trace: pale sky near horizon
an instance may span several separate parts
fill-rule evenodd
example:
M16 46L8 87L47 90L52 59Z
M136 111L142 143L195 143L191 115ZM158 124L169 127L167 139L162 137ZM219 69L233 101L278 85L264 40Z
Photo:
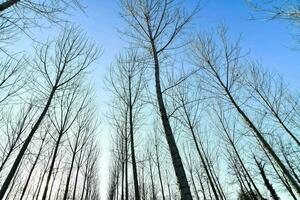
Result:
M277 72L283 76L285 81L290 84L292 88L298 89L300 84L299 55L300 52L291 50L294 44L292 36L292 27L283 21L275 21L249 20L251 9L246 5L244 0L205 0L203 4L203 8L199 14L194 20L195 28L201 31L207 31L212 30L222 23L228 26L230 36L237 38L241 33L242 37L241 45L244 50L250 50L250 57L261 62L263 66ZM85 0L83 4L87 6L85 13L75 10L69 20L80 26L95 43L102 47L103 51L102 55L95 65L95 72L91 75L95 83L96 94L100 112L106 112L108 94L105 90L103 82L110 65L114 58L126 44L120 38L117 29L123 29L125 25L118 13L118 0ZM110 147L109 142L111 135L104 119L102 124L100 142L100 147L102 151L100 174L102 180L100 184L101 190L101 194L104 195L106 191L106 184L108 179L109 153ZM42 33L34 33L37 39L45 38L52 30L41 30ZM196 0L185 0L184 3L188 8L195 4Z

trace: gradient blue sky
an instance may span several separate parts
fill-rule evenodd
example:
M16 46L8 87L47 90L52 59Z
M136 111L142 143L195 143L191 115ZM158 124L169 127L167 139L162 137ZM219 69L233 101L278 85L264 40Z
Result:
M282 21L277 21L249 20L251 10L246 5L244 0L207 0L202 4L204 5L202 10L194 21L196 28L201 31L207 31L215 28L222 23L228 26L230 36L236 38L242 33L242 40L241 44L245 51L250 50L250 57L261 62L264 66L281 74L293 89L299 88L300 81L299 58L299 51L294 51L289 48L295 45L291 35L293 27ZM96 69L92 76L95 82L96 94L99 107L102 112L106 112L107 104L106 104L108 93L105 91L103 81L110 64L116 55L126 44L120 38L116 28L121 29L126 26L118 15L118 0L86 0L84 4L87 6L85 14L75 10L69 20L82 27L90 38L94 40L103 50L103 54L99 60L95 65ZM110 147L109 139L111 138L109 129L104 120L103 124L101 142L102 155L101 162L101 192L104 196L106 189L105 184L107 182L109 163L109 151ZM56 31L47 29L43 30L43 34L37 32L35 35L38 40L47 38ZM184 0L186 6L190 8L195 4L196 0ZM24 41L24 45L29 45Z
M203 4L204 6L202 10L194 21L198 30L203 31L215 29L221 22L229 27L229 32L232 37L237 37L242 33L242 47L246 50L250 50L250 57L263 63L265 67L276 70L280 74L284 75L285 79L294 87L298 86L300 82L299 78L299 51L290 50L295 45L292 37L292 27L283 21L275 21L249 20L251 11L244 0L206 0ZM92 38L103 48L104 52L100 60L101 66L98 66L98 75L102 76L115 56L125 44L120 38L116 28L122 29L125 26L118 13L118 0L107 1L101 0L87 0L85 4L87 7L86 14L76 12L73 17L73 21L80 25L83 29L87 31L88 36ZM187 8L195 5L196 0L185 0Z

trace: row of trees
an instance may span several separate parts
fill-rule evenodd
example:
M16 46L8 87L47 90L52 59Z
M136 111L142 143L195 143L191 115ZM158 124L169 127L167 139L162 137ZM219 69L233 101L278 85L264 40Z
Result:
M71 25L66 25L58 36L46 42L39 41L35 46L33 54L27 57L13 51L17 49L11 50L10 41L16 36L34 38L30 31L47 23L53 27L56 23L65 26L63 17L69 7L83 8L77 1L54 1L9 0L0 2L0 47L1 51L0 72L0 108L1 112L0 123L0 200L17 199L21 200L28 199L44 200L57 199L70 199L93 200L100 199L98 184L98 165L99 149L97 143L98 127L99 123L90 87L87 79L90 67L99 56L100 51L92 42L83 35L81 30Z
M296 199L300 198L299 161L299 95L288 88L280 76L266 71L259 63L250 61L243 52L238 41L233 41L229 38L226 28L222 27L213 33L195 35L192 40L188 37L191 19L199 12L199 6L190 12L186 11L179 2L171 0L121 0L121 15L129 28L121 34L129 41L130 47L118 56L113 64L107 80L108 86L113 95L112 105L111 124L115 130L108 198L112 200L143 199L215 199L219 200L234 199Z
M183 4L175 0L120 0L122 17L128 28L121 34L129 43L129 47L117 57L106 80L107 86L112 95L110 121L114 131L108 199L114 200L145 199L214 199L218 200L237 199L298 199L300 195L299 130L299 95L288 88L280 76L270 73L257 63L249 60L242 50L238 41L231 41L224 26L214 33L191 35L191 21L201 8L199 4L191 11L185 10ZM64 16L69 8L84 9L79 1L25 0L8 0L0 2L0 111L0 200L17 199L54 199L100 200L98 169L99 150L97 144L98 127L99 123L88 80L88 72L100 53L99 49L74 26L64 24ZM59 36L47 42L37 42L33 54L28 57L10 50L10 41L17 36L25 36L34 41L30 31L45 24L54 25L58 24L64 27ZM249 5L257 11L267 12L267 17L285 19L297 25L299 20L297 1L274 2L276 7L267 7L263 4L248 0Z

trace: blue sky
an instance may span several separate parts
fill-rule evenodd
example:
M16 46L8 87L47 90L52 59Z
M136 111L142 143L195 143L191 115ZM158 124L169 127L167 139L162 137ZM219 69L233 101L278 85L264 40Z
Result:
M299 51L294 51L289 48L295 46L291 33L293 32L292 27L285 22L279 21L249 20L251 9L246 5L244 0L206 0L203 4L203 9L194 20L195 28L201 31L205 31L212 30L222 23L228 26L230 37L237 38L241 33L242 37L241 47L246 51L249 50L251 59L260 61L264 67L274 70L281 74L290 85L295 89L299 87L300 81L299 66L300 62L299 57ZM103 54L99 60L95 64L95 70L92 75L95 85L98 102L101 111L106 112L106 104L108 93L105 91L103 81L110 64L116 55L127 44L121 40L117 29L121 29L126 26L123 22L118 13L118 0L87 0L83 3L87 6L85 14L79 11L73 11L69 19L81 27L87 34L87 36L94 40L103 50ZM103 132L101 139L102 158L101 159L101 175L102 182L101 189L103 195L106 189L104 184L107 180L107 170L109 166L109 157L108 150L111 148L108 141L111 137L110 132L104 121L102 130ZM55 33L55 30L46 29L35 34L37 40L45 39ZM196 0L185 0L184 3L189 9L195 4ZM23 48L29 44L23 40Z
M212 30L222 23L228 26L231 37L235 38L242 34L242 48L246 51L250 50L250 57L261 62L265 67L276 71L284 76L286 81L293 87L297 88L300 82L299 77L299 72L298 68L300 63L299 56L300 51L295 51L291 49L295 44L292 37L293 27L285 22L281 21L248 20L252 11L246 4L244 0L207 0L201 4L204 5L202 10L194 21L196 29L203 31ZM109 1L99 0L89 0L84 3L87 7L86 14L75 12L72 20L81 26L93 40L101 46L104 52L99 61L98 69L96 75L102 78L109 65L113 60L115 55L126 45L120 38L117 29L122 29L125 25L118 15L118 0ZM195 4L196 0L184 0L184 4L190 8Z

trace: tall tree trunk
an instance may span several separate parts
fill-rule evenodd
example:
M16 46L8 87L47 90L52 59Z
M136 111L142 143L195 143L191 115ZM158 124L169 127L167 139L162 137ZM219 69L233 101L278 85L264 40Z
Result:
M221 124L224 131L227 136L228 139L231 146L234 151L234 152L237 157L240 164L241 165L243 170L246 174L246 175L252 184L255 190L259 196L263 199L263 198L255 183L252 178L242 160L234 142L231 138L226 128L222 122Z
M44 190L42 198L42 200L46 200L47 195L48 191L48 189L50 181L54 167L54 166L56 159L60 143L62 136L61 132L60 134L59 132L59 136L56 142L55 147L54 153L52 159L48 174Z
M36 188L33 195L32 199L37 199L34 197L38 196L38 191L42 182L44 177L44 173L40 175L38 181Z
M19 140L22 133L23 128L25 124L27 118L27 114L26 117L25 115L21 123L20 124L20 129L17 134L17 136L12 144L10 145L9 150L7 154L1 164L0 169L0 173L3 169L3 168L11 155L15 148L17 144L17 143ZM29 114L29 113L30 112L26 113Z
M64 193L63 200L67 200L68 196L69 186L71 178L72 170L73 172L73 167L75 159L77 148L75 148L72 156L71 164L67 179Z
M145 183L144 168L144 166L142 166L142 195L143 193L142 197L143 195L143 200L147 199L146 198Z
M259 168L260 174L263 180L266 187L270 193L273 199L274 200L278 200L280 199L277 194L275 190L267 177L264 170L264 165L263 165L259 162L258 161L254 155L254 159L258 168Z
M199 171L200 170L196 170L197 177L200 184L203 196L203 199L206 200L207 200L207 198L205 192L204 186L202 181L201 178Z
M16 173L16 177L15 175L12 181L12 183L9 189L5 198L5 200L7 200L10 196L10 195L14 188L16 181L18 177L17 174L18 174L20 169L22 165L22 163L17 169ZM18 188L20 185L19 183L19 185Z
M65 176L61 176L59 184L59 187L56 194L55 200L58 200L59 199L59 195L63 181L63 177Z
M80 167L78 165L76 172L74 186L72 198L74 200L76 199L76 192L78 180L79 172Z
M159 178L161 189L162 195L162 199L165 200L165 196L163 184L161 172L160 166L160 162L158 154L158 146L156 143L155 147L156 155L156 159L158 171Z
M204 168L206 174L208 178L208 181L211 187L213 192L216 199L217 200L219 200L220 199L216 188L215 189L215 185L213 181L212 176L210 173L208 163L206 163L206 158L205 160L204 156L201 151L197 140L196 133L194 132L194 128L190 119L190 118L189 114L188 114L185 106L183 106L184 111L187 119L189 129L190 129L193 139L197 152L200 158L202 164ZM202 149L203 151L203 148Z
M51 159L48 160L48 161L45 169L42 176L41 175L41 180L39 185L38 188L36 198L36 200L40 199L39 198L39 197L41 190L44 178L47 172L47 167Z
M300 180L298 175L294 168L294 167L290 161L288 157L287 152L284 151L284 147L282 145L281 149L282 149L281 151L284 158L287 164L290 169L290 170L295 178L300 185Z
M124 142L122 137L121 150L121 200L124 200L124 178L125 174L124 171L125 173L124 169L125 171L124 155L125 151L124 153Z
M282 176L277 169L274 163L273 162L273 161L267 153L265 149L263 149L264 152L270 162L271 165L277 175L282 183L285 187L294 200L298 200L297 199L293 191L288 182L285 181L287 180L283 180L286 178L282 177Z
M213 179L216 184L216 186L220 194L221 198L225 200L227 199L222 187L218 176L217 175L215 170L211 161L209 161L209 163L212 167L210 169L212 176ZM205 157L207 157L206 155Z
M149 160L150 174L151 186L152 196L152 200L156 200L155 186L154 181L153 174L152 165L150 157L149 156Z
M76 198L76 192L78 180L80 167L81 165L82 159L82 155L84 151L82 149L79 156L78 165L77 167L75 179L73 192L72 199L73 200L77 199Z
M170 124L168 115L165 106L162 94L161 86L160 81L160 66L157 52L155 44L153 40L151 40L151 45L154 63L155 73L155 84L157 99L159 107L160 113L161 118L164 129L165 134L169 149L171 155L172 161L176 176L178 185L179 185L180 195L182 200L192 200L192 198L189 186L184 168L179 152Z
M219 83L222 88L223 88L225 93L228 98L228 99L237 111L245 122L249 127L255 135L260 144L267 152L275 162L276 164L281 170L297 193L300 195L300 187L289 171L277 155L273 149L270 145L266 140L262 134L250 119L247 115L238 104L232 94L228 88L222 80L220 76L212 64L208 60L208 64L211 69L215 75L215 77Z
M128 142L127 133L126 131L125 144L125 200L129 200L129 195L128 180ZM127 131L127 128L126 129Z
M129 84L129 118L130 144L131 152L132 166L133 174L134 184L135 200L140 200L140 195L139 190L138 179L136 163L135 154L134 140L133 125L133 105L132 100L131 83L131 78L130 74L128 78Z

